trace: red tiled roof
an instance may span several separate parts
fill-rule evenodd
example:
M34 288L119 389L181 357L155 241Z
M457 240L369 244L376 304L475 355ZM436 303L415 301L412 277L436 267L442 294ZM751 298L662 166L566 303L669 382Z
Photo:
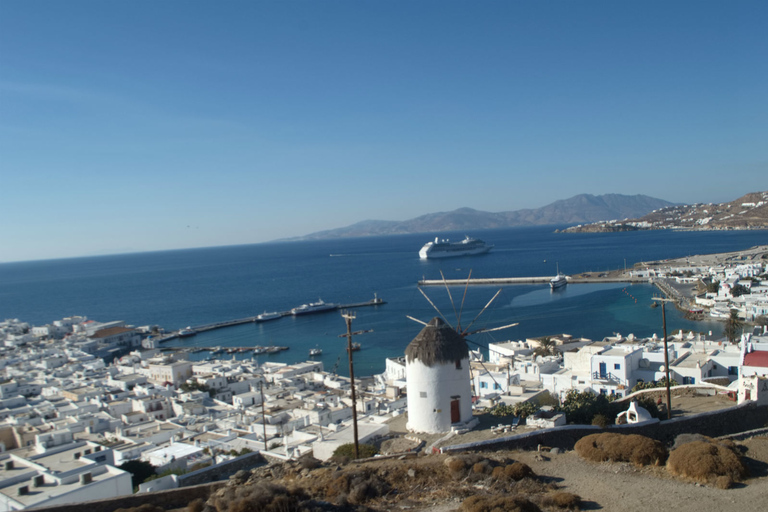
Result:
M763 367L768 367L768 351L754 351L745 355L744 366Z

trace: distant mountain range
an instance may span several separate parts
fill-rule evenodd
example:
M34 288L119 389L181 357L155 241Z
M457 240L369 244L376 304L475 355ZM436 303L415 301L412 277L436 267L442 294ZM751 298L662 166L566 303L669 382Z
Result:
M600 221L595 223L570 227L563 231L572 232L607 232L664 229L707 230L768 229L768 192L751 192L733 201L716 204L703 204L667 206L640 217L621 220Z
M638 217L658 209L675 205L673 203L643 195L629 195L613 194L599 195L581 194L565 200L559 200L540 208L500 212L489 212L466 208L460 208L452 211L427 214L405 221L365 220L346 227L317 232L307 235L283 240L309 240L419 233L433 233L465 230L469 233L479 230L522 226L590 223L612 219L624 219Z

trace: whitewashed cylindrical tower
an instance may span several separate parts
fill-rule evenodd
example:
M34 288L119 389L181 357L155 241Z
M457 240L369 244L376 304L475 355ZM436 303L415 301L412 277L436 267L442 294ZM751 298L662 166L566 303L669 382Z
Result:
M469 365L469 353L467 345L462 336L439 318L434 318L406 348L406 370L408 417L407 429L415 432L438 433L450 431L452 424L469 422L472 418L472 398Z

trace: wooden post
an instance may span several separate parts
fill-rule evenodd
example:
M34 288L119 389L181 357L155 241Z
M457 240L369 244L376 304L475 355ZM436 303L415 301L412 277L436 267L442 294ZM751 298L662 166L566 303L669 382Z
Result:
M670 375L668 351L667 333L665 311L665 303L673 301L671 299L659 298L653 298L653 300L659 300L662 304L663 339L664 351L665 372L666 386L667 415L668 419L672 418L670 379Z
M266 421L265 414L265 403L263 389L263 385L264 381L262 380L260 383L260 389L262 404L262 415L263 431L264 439L265 451L268 449L267 442ZM263 380L263 375L262 378Z
M369 330L353 332L351 330L352 321L356 316L352 313L345 311L341 313L346 322L347 332L338 337L347 337L347 349L349 361L349 365L351 390L353 421L353 427L354 445L355 459L359 459L359 452L358 429L357 419L356 396L354 378L352 339L354 335L360 334L373 331Z

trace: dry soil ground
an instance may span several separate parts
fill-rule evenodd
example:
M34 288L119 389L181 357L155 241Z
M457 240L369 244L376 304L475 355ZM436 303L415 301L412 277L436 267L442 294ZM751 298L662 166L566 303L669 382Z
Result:
M627 512L644 512L664 509L676 512L700 512L714 510L737 510L741 512L766 511L765 499L768 494L768 437L756 437L740 443L752 476L734 488L725 490L699 485L674 478L662 467L636 467L627 463L596 463L584 461L573 451L559 453L528 451L501 451L472 455L482 459L489 459L493 465L521 462L531 467L537 476L532 479L503 483L488 475L479 475L468 469L458 476L447 468L446 455L428 455L403 459L394 458L341 465L331 464L308 470L298 463L255 470L247 484L241 483L234 488L270 481L289 487L301 487L317 500L337 503L342 495L354 500L351 488L344 492L342 481L357 478L386 482L386 491L363 501L363 510L387 511L392 510L451 512L460 510L463 501L473 495L502 496L520 494L539 504L544 511L561 510L543 505L547 497L560 490L582 496L583 501L579 510L597 510ZM215 496L208 503L215 503Z
M227 490L218 491L207 503L212 506L227 493L246 492L249 486L271 482L290 488L302 488L312 498L329 504L350 503L353 510L393 510L450 512L460 510L463 501L472 496L509 496L517 494L525 496L546 511L559 510L545 501L559 491L580 495L583 500L580 510L598 510L628 512L645 512L663 508L675 512L721 510L738 510L742 512L767 511L765 502L768 492L768 437L754 437L739 443L750 472L749 478L728 490L705 486L675 478L663 467L637 467L628 463L596 463L583 460L575 452L506 450L465 455L472 459L463 471L457 473L450 468L447 455L398 456L345 464L327 463L317 467L301 462L274 465L257 469L240 481L233 481ZM680 393L674 400L676 414L706 411L733 405L721 397L704 397ZM537 476L516 482L473 470L473 464L481 460L489 466L507 466L515 462L527 464ZM457 442L497 436L486 429L480 429L454 438ZM395 437L390 446L400 441L406 447L410 441ZM395 430L405 425L401 419L393 425ZM498 423L497 418L482 420ZM221 510L230 510L219 502Z

